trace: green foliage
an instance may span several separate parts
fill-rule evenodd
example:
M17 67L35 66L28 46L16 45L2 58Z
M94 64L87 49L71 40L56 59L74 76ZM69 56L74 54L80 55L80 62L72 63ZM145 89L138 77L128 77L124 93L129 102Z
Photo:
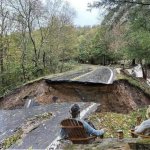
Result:
M50 0L48 4L50 8L48 8L42 4L40 0L32 0L29 2L25 0L20 1L16 0L5 2L7 1L2 0L1 4L2 4L3 9L0 8L0 14L4 14L0 17L0 27L4 24L4 26L0 41L0 95L5 94L17 86L22 84L30 80L49 74L60 72L71 69L74 65L69 61L77 57L76 46L77 45L76 30L72 23L74 16L74 11L69 4L61 0L55 1ZM13 12L14 14L9 13L7 18L5 18L4 12ZM30 14L26 9L32 7ZM1 21L6 20L3 24ZM57 12L55 10L56 8ZM9 33L6 32L9 31Z
M100 28L99 28L97 33L95 37L93 42L94 44L95 49L94 54L96 58L97 56L97 59L101 58L105 56L107 61L108 60L111 64L111 62L120 60L121 56L122 56L122 52L120 50L116 45L119 45L119 42L117 42L121 39L118 40L115 35L114 35L112 31L107 30L107 26L105 26Z
M82 33L79 37L79 44L78 48L79 54L79 58L78 58L80 62L84 63L101 64L108 64L112 61L116 61L120 58L121 54L111 49L111 43L113 42L113 38L112 33L108 31L106 26L95 26L97 27L89 28L87 31L85 28L85 32L84 34Z
M144 120L146 119L146 111L147 107L143 107L145 108L140 108L135 111L133 111L128 114L119 114L110 112L98 113L92 115L88 118L97 126L97 128L101 127L102 128L107 128L108 130L105 135L106 139L108 137L117 137L117 130L123 130L124 134L124 138L127 138L132 136L129 134L132 127L136 125L136 118L137 116L141 116L143 121ZM98 122L99 119L103 121Z
M32 146L31 146L27 149L29 150L33 150Z
M118 6L128 4L137 5L137 4L142 6L146 5L146 6L150 5L149 0L133 0L135 1L127 0L98 0L100 1L97 0L95 1L94 1L93 5L89 5L89 7L97 7L95 8L103 6L107 7L111 9L111 7L114 8L111 6Z
M137 7L133 9L130 13L129 21L130 21L129 27L130 27L126 35L127 44L125 48L128 56L128 58L136 58L139 60L145 60L147 64L148 63L150 62L150 56L149 58L150 52L150 42L149 44L150 36L150 20L149 22L150 16L150 10L149 8L145 6L146 7Z
M34 121L32 120L38 121L42 121L50 119L52 117L52 113L50 112L45 112L45 113L37 115L36 114L33 118L29 118L28 121Z
M79 37L79 41L78 39L79 45L78 47L79 51L79 60L83 62L86 62L91 63L91 60L93 56L93 50L94 52L93 45L92 41L95 35L95 31L96 33L95 29L92 28L88 30L83 34L85 35L81 34Z
M136 62L145 64L145 66L150 63L150 46L149 42L150 38L150 11L149 4L146 3L149 1L136 1L132 2L126 1L117 2L110 0L106 1L104 1L98 2L95 6L97 5L97 7L106 6L106 8L109 8L108 11L107 15L106 15L102 24L105 28L107 25L107 32L102 37L102 41L99 37L97 41L96 40L96 44L99 43L98 48L95 52L96 56L100 56L103 52L107 57L112 57L112 58L117 60L122 59L126 59L130 60L132 59L136 59ZM111 3L113 6L115 7L111 7ZM98 34L100 38L101 34ZM105 51L101 51L105 49L107 49ZM138 3L140 5L135 5ZM143 69L143 73L145 69ZM107 48L105 48L106 46L107 45ZM123 4L126 3L126 5ZM109 36L106 35L108 34ZM106 43L107 40L107 44Z
M83 63L100 64L104 65L111 64L119 60L128 59L133 59L135 58L148 64L150 61L150 20L150 10L148 6L134 5L122 5L122 3L116 5L108 10L108 15L105 16L103 25L90 27L91 26L80 27L76 27L71 23L74 16L74 11L69 5L62 1L50 1L48 6L51 5L50 9L43 6L39 6L37 2L34 8L35 12L31 12L32 17L27 13L28 17L32 20L27 20L23 11L24 4L30 5L27 1L23 0L22 1L14 0L13 3L19 9L14 9L12 3L7 3L3 0L2 2L7 6L3 9L5 13L10 9L14 12L16 17L12 18L11 13L6 15L10 15L6 20L6 25L10 24L10 34L7 33L8 28L1 37L0 42L0 58L2 58L0 64L0 95L6 93L10 90L19 85L30 80L49 74L66 71L67 70L72 69L74 60ZM101 3L103 6L114 4L114 1L108 0ZM126 22L120 21L124 17ZM23 2L21 8L19 2ZM48 14L44 11L47 10ZM116 17L113 16L117 13ZM11 30L12 25L13 29L15 30Z
M126 51L129 55L129 58L136 58L140 60L145 59L147 62L150 58L149 59L150 51L150 42L149 44L150 37L150 33L145 31L137 30L139 31L131 32L129 33L127 38L128 42L127 46L126 47Z
M124 74L117 74L117 80L123 80L129 82L129 84L133 85L133 86L138 88L144 92L145 94L150 95L150 89L147 83L140 80L140 79L132 77L133 76L129 76Z
M19 130L13 135L7 138L3 141L2 141L1 145L2 143L2 148L4 149L8 149L9 147L15 143L20 139L21 139L21 137L23 133L23 131L21 129Z

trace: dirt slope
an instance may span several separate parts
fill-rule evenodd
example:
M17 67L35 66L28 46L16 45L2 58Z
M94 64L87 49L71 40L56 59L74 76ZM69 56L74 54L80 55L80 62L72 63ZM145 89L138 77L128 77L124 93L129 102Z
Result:
M9 109L20 108L24 106L26 101L30 100L31 99L34 101L38 102L40 104L47 104L55 102L71 102L69 101L76 102L76 101L83 102L89 102L91 101L96 102L101 104L101 107L97 110L100 111L106 111L119 112L126 113L135 108L150 104L150 97L138 88L131 85L125 80L115 81L112 85L96 84L71 83L64 82L54 83L47 83L44 79L26 85L18 89L17 89L12 93L4 97L0 98L0 108L3 109Z

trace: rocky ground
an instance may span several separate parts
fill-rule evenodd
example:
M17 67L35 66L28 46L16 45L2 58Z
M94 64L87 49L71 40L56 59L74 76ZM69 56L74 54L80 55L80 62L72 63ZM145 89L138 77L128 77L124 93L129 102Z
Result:
M72 144L68 141L69 142L65 141L67 142L62 142L62 144L60 148L60 149L67 150L80 150L78 149L83 150L150 150L150 141L145 141L145 144L144 141L140 139L128 138L124 138L123 140L119 140L116 138L108 138L101 140L97 139L93 144L81 145Z
M85 150L128 150L130 149L128 143L131 142L136 142L136 140L134 139L129 139L129 138L127 139L119 140L116 138L107 138L102 140L100 139L96 139L96 140L93 144L83 145L74 145L68 142L62 142L62 144L60 148L60 149L69 150L78 150L76 149Z

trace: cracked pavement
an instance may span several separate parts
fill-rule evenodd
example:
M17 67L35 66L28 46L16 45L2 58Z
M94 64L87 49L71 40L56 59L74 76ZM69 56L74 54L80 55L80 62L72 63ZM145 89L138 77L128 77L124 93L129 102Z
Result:
M33 116L41 114L47 112L51 112L53 113L53 117L51 119L47 120L43 123L41 123L39 127L33 130L27 134L25 138L23 138L21 142L17 143L16 143L9 148L12 149L27 149L30 147L32 147L34 149L45 149L59 134L60 129L59 127L61 120L70 116L69 113L70 108L73 103L54 103L49 105L43 106L36 106L32 108L25 109L7 110L0 110L0 127L1 125L0 131L1 133L0 138L0 142L1 140L6 138L13 134L16 128L29 118L32 118ZM83 110L91 105L93 103L86 103L78 102L81 108L81 110Z

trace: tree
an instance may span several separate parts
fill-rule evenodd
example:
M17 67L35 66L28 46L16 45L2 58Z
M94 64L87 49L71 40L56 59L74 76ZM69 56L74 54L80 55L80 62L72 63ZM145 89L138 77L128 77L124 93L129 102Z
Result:
M107 60L111 60L113 57L113 53L110 49L110 48L112 41L112 36L111 31L110 33L108 29L107 31L107 26L102 26L98 28L97 31L97 32L93 40L93 48L95 49L94 51L94 55L95 59L100 60L101 58L101 63L105 66L107 64Z
M129 11L132 9L134 9L134 7L139 6L149 6L150 4L149 0L143 0L145 1L141 0L100 0L98 1L94 1L93 3L89 3L88 6L90 9L95 8L99 8L104 7L107 11L106 15L102 24L106 24L106 22L108 26L109 24L111 29L112 27L112 26L118 23L119 21L120 23L122 18L122 22L124 22L129 18L125 17L128 16Z
M76 53L76 45L77 40L76 35L76 30L73 24L73 20L75 16L75 12L70 6L70 5L62 0L47 0L50 5L43 5L41 0L1 0L0 3L0 84L3 83L0 87L0 94L21 84L27 81L46 74L53 73L60 71L64 71L67 67L66 63L75 57Z
M95 28L91 28L91 27L86 26L82 28L78 28L79 31L78 32L80 33L78 39L78 44L79 58L78 58L79 60L77 61L84 63L89 63L93 64L95 63L93 55L94 53L93 44L93 40L96 33L96 29Z
M150 37L150 14L149 16L150 10L148 6L141 7L139 6L137 7L135 7L130 13L129 21L130 21L129 27L130 27L126 35L127 43L128 43L126 48L129 58L135 59L139 61L139 63L141 63L143 69L143 73L146 80L147 76L147 65L150 61L150 56L149 58L150 52L150 47L149 43ZM144 60L144 65L143 63Z
M12 8L12 11L14 15L14 18L12 19L16 20L17 25L18 24L21 31L24 45L24 50L22 55L23 57L24 58L26 47L24 42L26 41L27 37L26 38L28 32L28 38L29 38L32 45L34 54L32 60L34 63L35 68L38 70L39 68L39 62L41 50L44 40L44 34L40 23L40 19L44 16L41 16L45 13L44 12L41 1L39 0L14 0L16 1L9 0L10 7ZM35 30L36 29L40 29L41 37L40 43L38 44L35 38L33 33Z
M60 72L64 71L63 70L65 61L70 60L72 53L73 55L74 45L75 40L74 37L75 32L74 34L73 20L76 14L74 10L75 9L72 9L68 2L67 2L63 4L62 7L61 11L59 15L60 26L59 30L60 29L59 37L58 38L60 42L59 48L60 50L59 54L61 61L61 63Z
M74 9L71 8L69 4L63 1L59 0L56 0L52 2L47 4L48 8L49 20L48 25L48 34L45 47L45 52L46 56L47 64L49 64L49 68L54 72L58 69L59 69L61 73L62 71L63 70L65 61L70 59L71 54L73 54L75 41L74 35L75 36L73 24L73 20L75 16L75 12Z
M9 13L7 5L7 2L5 0L1 0L0 3L0 74L2 75L1 77L1 81L2 85L4 83L4 79L3 75L4 71L4 58L5 58L9 43L8 38L9 28L10 24L10 20L8 19Z
M119 4L120 5L129 4L138 5L136 4L146 6L146 5L150 5L150 4L149 0L143 0L145 1L141 0L102 0L100 1L96 1L92 4L89 4L89 7L98 7L96 8L103 6L107 7L111 7L115 5L116 8Z

